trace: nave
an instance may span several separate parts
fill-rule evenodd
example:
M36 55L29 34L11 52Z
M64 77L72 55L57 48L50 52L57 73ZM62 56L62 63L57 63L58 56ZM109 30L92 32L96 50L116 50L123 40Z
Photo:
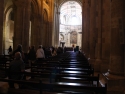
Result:
M106 94L107 92L107 85L103 86L99 83L99 77L100 75L95 73L93 68L86 57L80 52L76 52L70 51L58 55L54 57L50 57L44 60L38 60L34 63L33 64L32 62L30 67L28 63L26 66L26 68L25 72L19 72L9 73L12 74L23 74L25 79L21 80L18 80L8 79L7 74L8 73L7 70L9 66L9 62L7 62L12 60L10 58L8 59L4 57L4 58L5 59L1 58L0 67L1 72L0 81L0 92L3 94L28 94L26 93L35 94ZM9 82L11 82L15 83L15 88L10 88L7 83Z

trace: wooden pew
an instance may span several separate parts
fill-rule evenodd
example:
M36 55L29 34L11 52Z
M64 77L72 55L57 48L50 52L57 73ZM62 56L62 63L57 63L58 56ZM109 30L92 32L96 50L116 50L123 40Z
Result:
M55 61L53 62L49 63L51 62L47 63L39 63L31 64L31 67L28 68L31 68L31 72L42 72L44 70L48 71L47 70L49 71L47 72L51 72L65 74L70 74L74 73L79 74L89 75L93 75L94 73L94 69L90 67L92 66L90 65L83 65L82 67L82 64L80 68L77 68L76 66L77 64L72 66L72 63L70 67L70 64L59 64L59 62L54 63L56 62Z
M98 86L99 84L99 75L97 76L91 76L79 74L61 74L50 72L46 71L48 72L45 71L37 73L31 72L13 72L9 74L14 75L18 74L22 75L23 73L24 77L30 77L29 81L30 80L36 80L37 77L37 81L39 79L43 79L41 80L45 79L43 80L51 83L54 82L60 81L64 80L62 81L66 80L70 82L71 81L79 81L77 82L84 81L88 81L93 83L93 81L96 81Z
M85 86L84 84L72 83L59 82L53 83L45 83L41 81L34 81L36 82L32 81L17 80L7 79L1 79L0 77L0 81L7 82L12 82L17 83L22 85L22 87L18 89L10 88L9 87L8 93L11 94L28 94L26 93L35 94L57 94L61 93L66 94L72 94L70 93L77 94L99 94L97 93L102 94L106 94L107 90L107 85L104 86L106 87L101 87L97 86L99 87L91 86ZM24 88L23 85L25 85L25 84L29 86L35 86L35 88L29 87L29 88L24 86ZM46 91L46 93L43 92Z
M64 78L67 77L75 77L80 78L85 81L88 81L86 80L91 81L95 81L92 79L99 79L97 77L93 77L93 78L89 76L78 75L74 76L76 75L69 75L71 76L67 75L56 74L52 74L38 73L31 73L27 72L29 73L25 72L26 73L22 72L24 74L28 76L32 76L33 75L35 77L36 77L41 78L39 77L44 78L50 78L50 82L49 81L46 86L45 84L46 88L42 88L44 89L42 91L46 90L46 89L47 88L47 89L47 91L51 90L52 87L51 84L50 85L50 86L48 86L50 84L49 83L50 83L55 84L57 84L58 85L59 84L60 89L61 88L63 88L63 87L67 82L62 83L64 82L61 83L65 84L62 86L61 85L60 87L60 83L56 83L53 81L52 82L52 78L54 80L56 77L56 80L60 80L60 77L62 77L61 80L68 80L66 79L71 80L73 79L71 78ZM33 79L29 80L32 81L39 81L41 79L37 79L37 80L35 78ZM89 84L81 84L88 87L92 85ZM63 90L59 91L58 90L57 88L56 91L57 92L65 92L65 91L61 91ZM52 91L52 92L56 92L54 91L56 90ZM46 87L51 87L51 88L49 88ZM78 94L78 93L79 92L75 93ZM67 92L65 93L68 94ZM65 90L67 91L69 90ZM80 94L82 94L81 92ZM98 84L97 85L98 87Z
M61 61L62 64L78 64L89 65L89 63L88 62L80 61Z
M63 86L65 86L66 85L66 83L63 83L63 85L60 85L60 83L44 84L45 85L49 87L54 87L55 88L55 86L57 86L60 87L62 90ZM70 79L68 77L62 77L63 80L67 79L66 80L71 80L71 78ZM74 87L72 85L68 86L70 88ZM59 91L59 92L65 92L67 90ZM55 91L54 91L54 88L52 92L54 91L55 92L55 91L58 91L56 87ZM74 76L78 75L78 74L75 74ZM75 69L74 67L71 69L69 68L71 70L74 68ZM67 71L66 75L69 72ZM82 86L85 86L81 84ZM44 67L45 67L45 64ZM67 68L68 69L68 67ZM47 89L49 89L47 88ZM55 62L55 61L54 61ZM55 65L54 65L55 66ZM61 67L62 67L62 66ZM44 68L45 69L45 68ZM63 70L64 71L64 70ZM76 70L75 70L76 71ZM70 73L70 72L69 73ZM73 76L73 75L72 75ZM43 84L43 83L42 84ZM59 86L58 86L59 85ZM77 87L78 88L78 87ZM43 89L44 90L44 89ZM87 90L88 91L88 90ZM72 91L71 91L72 92ZM95 91L94 91L95 92ZM67 92L66 92L67 93ZM78 94L78 93L77 94ZM91 94L91 93L90 94Z
M77 83L75 82L80 83L85 83L86 84L87 82L88 86L90 84L94 84L95 81L97 87L98 85L99 87L99 73L98 76L89 76L83 75L85 76L81 75L75 75L77 76L72 75L69 75L57 74L55 78L55 81L58 82L73 82Z
M0 78L0 81L5 82L11 83L9 82L13 83L11 82L16 83L20 85L19 89L11 88L9 86L8 93L6 94L29 94L27 93L32 94L42 94L42 85L41 81L34 81L36 82L32 81L20 80L6 79ZM36 86L34 87L28 87L30 86Z
M18 74L23 75L24 79L23 77L24 80L37 81L41 80L49 83L55 82L55 80L56 74L54 73L43 71L42 73L40 72L41 73L33 72L13 72L9 74L12 75L18 75L16 74L20 75Z
M32 63L31 66L49 66L53 67L51 66L64 67L70 67L74 68L79 67L84 68L91 69L91 65L89 64L75 63L61 63L58 61L49 61L47 62L43 62L39 63L41 62L37 63Z
M58 66L66 68L64 67L75 68L79 67L80 68L84 68L91 69L91 65L88 65L84 64L86 65L82 64L64 64L62 63Z
M31 72L35 72L40 73L38 72L43 73L44 72L53 73L58 74L56 73L65 74L76 74L89 75L94 75L94 69L93 68L89 69L85 68L87 69L77 68L67 68L57 67L59 66L55 67L57 66L53 67L41 66L37 67L39 66L32 66L28 68L31 68Z
M88 63L88 60L80 59L66 59L63 61L69 62L70 61L74 62L81 61L79 62L84 62Z
M106 83L104 87L98 86L97 87L92 85L88 86L87 86L83 84L77 83L73 83L61 82L57 82L55 83L49 83L51 84L46 83L42 83L43 86L46 86L43 88L43 92L45 88L46 90L46 87L48 87L50 88L50 92L67 93L68 94L106 94L107 92L107 85Z
M0 74L2 74L1 77L3 78L7 76L7 74L10 62L13 60L9 59L2 58L1 60L0 58Z

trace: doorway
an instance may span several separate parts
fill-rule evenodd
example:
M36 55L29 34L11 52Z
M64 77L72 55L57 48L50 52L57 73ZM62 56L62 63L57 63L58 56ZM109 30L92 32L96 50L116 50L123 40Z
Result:
M64 3L63 3L60 8L60 14L59 27L59 46L61 46L60 44L63 43L64 43L65 47L72 47L72 45L81 47L82 35L82 8L80 4L78 2L74 1L68 1Z

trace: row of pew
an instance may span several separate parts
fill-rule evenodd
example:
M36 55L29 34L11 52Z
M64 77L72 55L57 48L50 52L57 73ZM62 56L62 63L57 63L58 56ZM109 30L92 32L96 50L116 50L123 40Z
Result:
M61 54L54 57L51 57L44 60L38 61L37 59L35 63L31 63L31 66L27 66L25 72L14 72L9 74L23 74L25 78L26 79L20 80L16 80L4 78L1 77L0 80L2 82L8 82L18 83L18 89L12 88L8 88L8 92L5 94L24 94L28 93L33 94L106 94L107 92L107 83L103 88L99 83L99 74L95 76L94 74L94 70L91 65L88 61L86 57L81 53L75 52L68 52ZM5 63L3 68L0 68L6 71L8 69L9 65L8 61ZM31 71L28 71L29 70Z

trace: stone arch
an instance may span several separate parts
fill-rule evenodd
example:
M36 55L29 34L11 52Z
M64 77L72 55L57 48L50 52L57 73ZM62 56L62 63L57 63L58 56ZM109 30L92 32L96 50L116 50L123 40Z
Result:
M4 27L3 34L3 41L4 39L3 46L4 52L2 53L7 54L8 54L8 49L10 45L13 49L13 43L14 29L14 18L13 5L12 0L10 3L10 0L8 5L8 1L7 3L4 11L4 24L3 29Z
M43 14L43 21L44 23L48 22L48 13L46 9L44 9Z
M55 22L54 25L54 30L55 32L54 33L55 37L54 35L54 40L53 44L56 46L59 46L60 40L59 36L60 34L59 35L60 27L60 10L62 5L66 2L70 1L74 1L78 3L81 7L82 10L82 2L84 1L80 0L57 0L59 1L55 2L55 7L54 8L55 12L54 17ZM69 33L68 36L69 38ZM70 42L69 40L68 43ZM55 28L56 28L56 29L55 30ZM80 44L81 44L81 43L80 42Z
M62 34L60 34L60 40L64 40L64 35Z
M81 21L82 17L82 3L80 0L63 0L63 1L59 3L58 7L59 15L60 13L59 17L59 21L61 21L61 18L64 16L61 16L62 12L61 14L61 9L63 5L64 4L68 2L71 3L69 1L75 2L78 3L79 7L77 7L81 9L81 11L79 13L75 13L75 16L77 17L74 17L75 19L73 20L74 23L74 21L75 20L76 23L79 23L77 24L72 24L72 21L73 16L72 16L68 14L66 14L66 16L67 20L64 20L64 23L60 24L59 23L59 30L56 32L62 33L65 33L65 35L67 36L63 39L65 39L64 42L65 40L65 45L69 47L73 46L71 45L75 43L75 45L77 45L81 47L82 45L82 19ZM77 31L76 34L76 38L78 39L74 40L70 38L72 38L71 32L73 31ZM60 27L61 27L67 29L65 30L64 29L62 30ZM70 22L65 24L64 25L65 22ZM67 33L63 32L66 31L66 32ZM72 7L74 8L73 5ZM72 26L75 25L77 26ZM60 31L61 29L61 32ZM60 38L59 39L60 41Z
M79 0L63 0L59 5L58 11L59 10L60 11L61 6L65 3L69 1L74 1L78 3L78 5L79 3L82 9L82 2Z
M31 2L32 8L34 10L32 10L35 14L39 14L39 5L37 1L36 0L32 0Z

